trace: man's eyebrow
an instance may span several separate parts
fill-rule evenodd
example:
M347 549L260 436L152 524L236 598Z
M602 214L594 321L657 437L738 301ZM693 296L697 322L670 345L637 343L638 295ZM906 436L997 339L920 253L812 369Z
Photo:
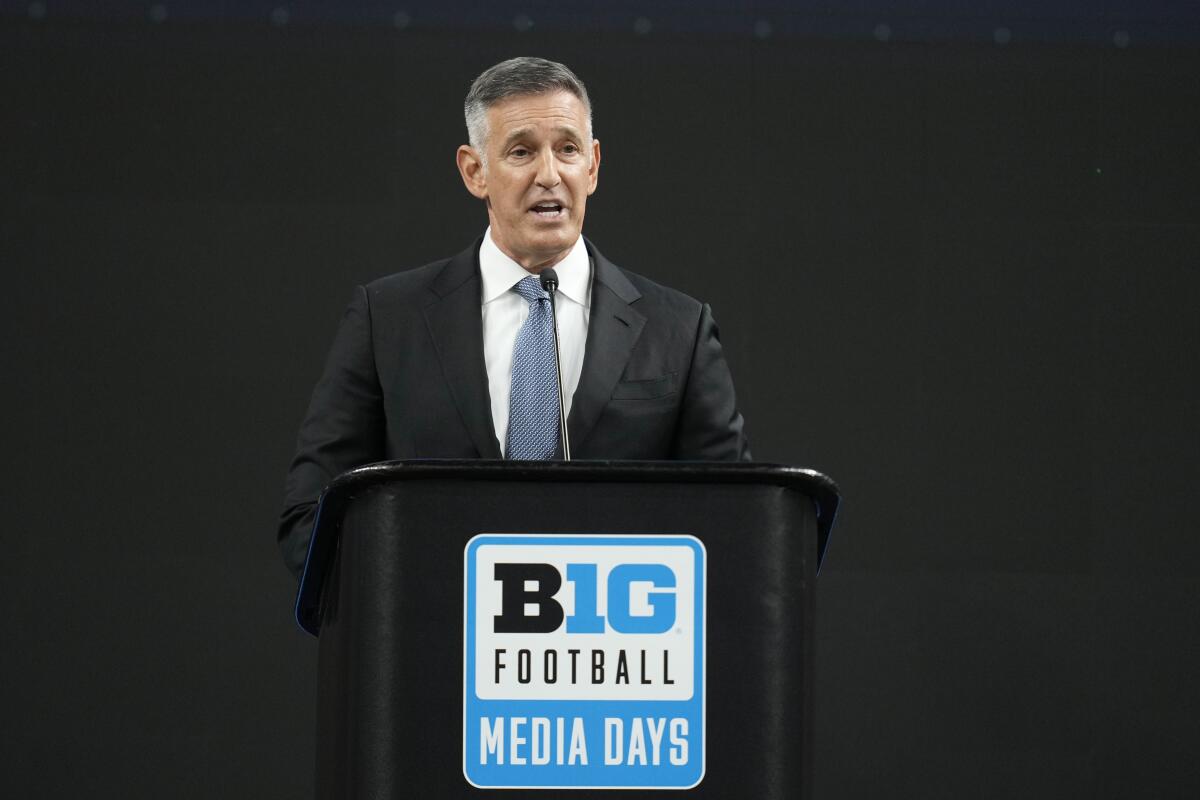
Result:
M573 126L565 125L554 126L554 132L568 135L570 137L582 140L583 136L579 130Z
M504 147L505 149L516 141L527 137L533 130L531 127L524 127L510 132L504 141Z
M528 126L510 132L506 137L503 144L505 150L515 142L528 137L534 132L534 127ZM552 131L557 134L564 134L576 140L583 141L584 136L575 126L563 125L552 127Z

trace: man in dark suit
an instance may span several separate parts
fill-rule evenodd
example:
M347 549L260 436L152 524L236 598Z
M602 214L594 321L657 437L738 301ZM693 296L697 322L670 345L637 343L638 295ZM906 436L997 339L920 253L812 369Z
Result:
M299 575L307 552L318 494L339 472L376 461L415 458L545 458L560 454L557 397L559 376L553 355L550 300L533 277L553 267L562 280L555 304L560 339L563 401L573 459L750 460L732 384L708 305L612 265L581 233L586 202L597 186L601 145L592 135L590 105L584 84L563 64L523 57L498 64L477 78L464 104L470 143L459 148L456 159L466 188L488 206L489 229L459 255L358 287L340 325L323 374L314 391L289 472L278 538L288 567Z

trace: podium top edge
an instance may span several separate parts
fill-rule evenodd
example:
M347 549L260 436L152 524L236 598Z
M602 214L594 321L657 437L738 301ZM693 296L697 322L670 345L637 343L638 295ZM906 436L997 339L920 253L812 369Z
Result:
M840 496L837 484L825 474L812 469L769 463L744 462L630 461L600 460L574 461L519 461L501 460L419 459L378 462L350 470L336 477L325 489L325 494L338 493L389 480L462 479L512 481L596 481L605 482L674 481L708 483L763 483Z

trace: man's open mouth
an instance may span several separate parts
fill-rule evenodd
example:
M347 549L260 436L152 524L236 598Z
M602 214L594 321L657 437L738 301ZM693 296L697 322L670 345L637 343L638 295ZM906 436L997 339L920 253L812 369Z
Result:
M564 208L560 203L549 201L536 204L530 210L541 218L552 219L561 216L564 212Z

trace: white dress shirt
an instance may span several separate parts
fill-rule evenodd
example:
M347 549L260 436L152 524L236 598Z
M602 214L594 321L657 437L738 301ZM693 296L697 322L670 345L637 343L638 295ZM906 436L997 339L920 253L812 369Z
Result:
M531 274L501 251L492 239L490 226L482 239L479 256L482 284L482 321L485 364L488 378L493 423L502 454L506 449L513 355L517 333L529 315L528 302L510 289ZM581 373L590 314L591 268L585 245L581 236L566 257L553 267L559 279L556 306L563 388L564 413L569 414Z

